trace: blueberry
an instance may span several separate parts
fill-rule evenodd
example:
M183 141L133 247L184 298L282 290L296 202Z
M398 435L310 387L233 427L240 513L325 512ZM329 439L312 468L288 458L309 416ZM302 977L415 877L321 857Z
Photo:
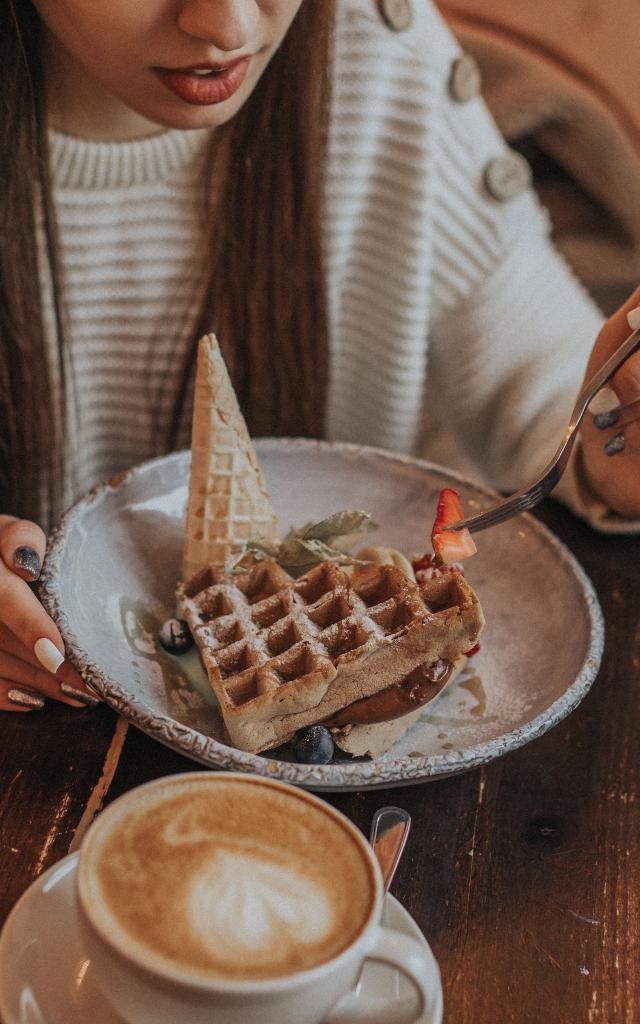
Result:
M173 618L164 622L159 633L159 640L162 647L169 653L173 655L179 655L184 654L193 646L193 638L188 625L186 621L179 619Z
M334 743L329 729L321 725L314 725L299 732L293 742L293 749L296 760L301 763L312 764L328 764L334 756Z

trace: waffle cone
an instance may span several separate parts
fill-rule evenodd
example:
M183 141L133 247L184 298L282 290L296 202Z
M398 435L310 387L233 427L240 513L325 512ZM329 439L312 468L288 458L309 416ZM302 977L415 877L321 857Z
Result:
M203 337L199 342L192 426L192 458L183 560L183 576L187 580L197 571L211 564L224 565L229 555L239 550L244 542L253 536L277 540L277 520L267 489L265 480L215 336L211 334Z

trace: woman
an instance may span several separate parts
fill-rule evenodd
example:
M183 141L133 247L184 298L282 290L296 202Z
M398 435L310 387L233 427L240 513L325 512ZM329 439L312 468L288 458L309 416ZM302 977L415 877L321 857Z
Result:
M547 223L527 186L526 169L503 145L469 80L455 44L428 0L322 0L108 0L2 0L0 32L0 220L0 410L0 710L35 710L49 696L79 707L95 699L64 658L62 639L28 586L39 575L47 528L65 506L91 485L152 454L189 443L189 396L195 341L204 330L216 329L252 433L312 434L429 453L443 429L489 481L506 490L526 481L557 444L588 361L590 373L626 336L626 311L640 302L640 292L602 329L589 360L589 349L602 323L598 312L547 241ZM639 515L638 426L600 436L592 427L563 484L563 498L605 529L610 517ZM638 357L616 377L615 392L624 405L638 396Z

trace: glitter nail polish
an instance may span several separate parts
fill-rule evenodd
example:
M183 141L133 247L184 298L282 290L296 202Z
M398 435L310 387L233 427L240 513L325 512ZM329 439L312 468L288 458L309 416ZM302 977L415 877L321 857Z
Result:
M625 441L624 434L621 432L615 435L603 446L603 450L608 456L612 456L621 452L624 451L625 445Z
M593 416L593 422L595 427L600 430L608 428L615 425L618 421L619 417L619 409L612 409L610 410L598 413Z
M12 703L19 706L31 708L35 710L43 709L45 703L45 699L37 694L17 688L11 688L7 694L7 699Z
M14 551L13 561L14 567L28 573L33 581L39 578L42 566L41 560L37 552L32 548L28 546L20 546Z
M99 703L99 699L66 683L60 683L60 690L64 695L91 707L95 706Z

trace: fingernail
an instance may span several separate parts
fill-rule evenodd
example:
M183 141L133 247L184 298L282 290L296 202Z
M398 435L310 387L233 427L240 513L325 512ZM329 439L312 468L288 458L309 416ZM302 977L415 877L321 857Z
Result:
M13 560L15 568L27 572L34 582L39 578L42 566L41 560L38 554L33 548L26 546L22 546L15 549Z
M34 645L34 653L38 660L46 670L53 674L55 674L65 659L53 642L47 638L39 638Z
M7 693L7 697L10 702L16 705L36 709L42 709L45 704L45 699L31 692L15 688L11 688Z
M627 316L627 320L629 325L632 330L640 330L640 307L636 307L636 308L628 312Z
M73 687L65 683L60 683L60 689L63 694L88 706L94 707L99 703L99 699L83 691Z
M607 412L618 407L620 403L615 392L610 387L605 386L596 394L589 404L589 411L594 415L603 412Z
M623 451L625 447L625 442L624 433L618 433L603 446L603 450L608 456L612 456Z
M593 416L593 423L596 428L602 430L610 427L616 424L619 418L619 409L611 409L609 411L598 413Z

